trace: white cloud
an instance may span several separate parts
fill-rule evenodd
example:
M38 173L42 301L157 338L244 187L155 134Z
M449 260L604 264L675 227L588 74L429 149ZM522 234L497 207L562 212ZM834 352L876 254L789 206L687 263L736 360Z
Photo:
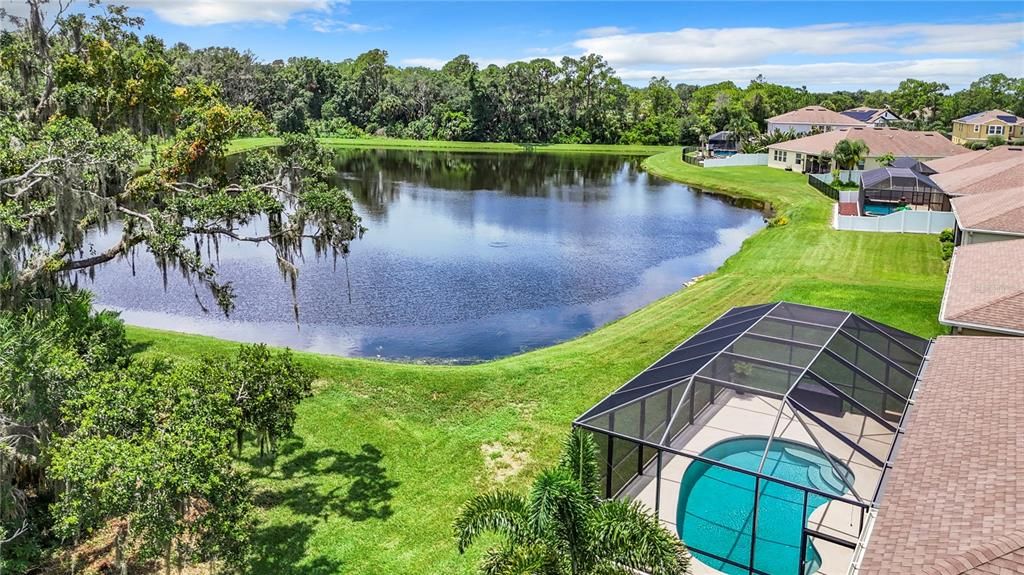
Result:
M161 19L178 25L202 26L218 24L245 22L260 22L278 24L286 23L298 14L312 12L328 13L337 4L347 4L348 0L122 0L121 3L150 9Z
M1006 23L961 25L911 24L876 26L863 26L841 23L784 28L773 27L687 28L669 32L625 33L616 30L609 34L579 39L573 44L583 52L601 54L614 66L650 65L654 64L706 66L745 65L759 64L774 56L798 55L911 54L964 54L1005 52L1019 50L1024 36L1024 21Z
M796 64L769 64L746 66L681 68L675 69L625 67L616 70L625 81L642 83L654 76L665 76L675 82L705 84L731 80L742 86L761 73L768 82L791 85L806 85L811 89L827 90L852 87L865 88L893 88L901 81L910 77L923 80L944 82L954 88L965 86L982 75L999 72L1017 76L1024 75L1024 63L1018 58L938 58L934 59L873 62L827 62Z
M384 28L374 26L330 18L312 17L306 17L302 19L307 22L312 30L321 33L336 33L340 32L359 33L363 33L382 30Z
M579 32L579 35L582 36L591 38L626 34L630 31L629 29L616 26L603 26L584 29Z

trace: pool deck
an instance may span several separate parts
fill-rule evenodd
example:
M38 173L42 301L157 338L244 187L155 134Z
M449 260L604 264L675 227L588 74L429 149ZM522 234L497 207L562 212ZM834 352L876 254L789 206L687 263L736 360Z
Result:
M815 442L807 431L806 425L829 454L852 470L855 476L853 487L862 500L870 500L882 473L877 467L842 441L804 417L801 422L787 407L779 418L779 400L758 396L727 391L688 429L672 442L672 447L693 453L700 453L720 441L741 436L768 436L776 428L774 436L814 446ZM859 539L861 508L842 502L831 501L812 512L807 524L814 530L853 542ZM881 452L883 461L890 447L890 436L875 421L856 414L834 417L818 414L822 419L876 455ZM659 519L669 529L676 532L676 518L681 480L691 460L687 457L665 453L663 459ZM822 559L820 575L848 575L854 551L831 543L816 541L815 546ZM656 495L656 460L623 491L622 495L640 502L654 512ZM695 559L693 573L698 574L721 574ZM845 498L859 499L847 490Z

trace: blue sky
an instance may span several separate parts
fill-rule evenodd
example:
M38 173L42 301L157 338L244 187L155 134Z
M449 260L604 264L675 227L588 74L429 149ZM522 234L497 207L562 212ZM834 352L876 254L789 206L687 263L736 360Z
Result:
M664 75L671 80L702 84L724 80L745 83L760 72L770 81L816 89L892 88L906 76L942 81L956 89L985 73L998 72L1024 77L1024 2L805 2L801 3L707 0L700 2L428 2L304 0L122 0L148 19L144 30L171 42L184 41L195 47L228 45L251 50L264 61L305 54L333 60L346 59L374 47L388 50L392 64L437 66L462 52L484 65L538 57L578 56L590 52L602 54L629 83L644 84L651 75ZM19 0L0 0L3 5Z

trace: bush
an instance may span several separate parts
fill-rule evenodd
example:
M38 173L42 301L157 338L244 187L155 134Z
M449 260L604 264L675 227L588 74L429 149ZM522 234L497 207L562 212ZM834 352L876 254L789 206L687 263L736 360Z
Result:
M974 141L976 142L968 142L963 145L970 150L979 150L988 148L988 143L986 142Z
M942 259L946 261L950 260L953 255L954 247L952 241L947 243L943 243L941 249Z
M996 135L992 135L987 138L987 146L991 148L1001 146L1006 144L1006 138L1002 136Z
M939 241L943 243L952 242L954 241L954 234L952 229L947 228L941 231L939 235Z
M1016 138L1009 141L1010 146L1011 145L1018 146L1024 146L1024 137L1020 138Z

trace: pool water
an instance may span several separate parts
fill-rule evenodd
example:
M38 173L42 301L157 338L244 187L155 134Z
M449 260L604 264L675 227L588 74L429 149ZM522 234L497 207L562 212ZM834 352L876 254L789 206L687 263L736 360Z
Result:
M897 207L883 204L864 204L864 212L866 215L881 216L887 215L895 212Z
M799 573L801 532L810 514L828 499L811 493L808 499L807 516L803 515L803 490L764 480L761 482L754 557L750 556L753 517L755 477L735 471L701 462L693 462L688 467L681 482L677 522L679 535L699 560L713 568L729 574L742 575L748 571L702 554L699 550L775 575L795 575ZM763 474L840 496L846 491L843 482L820 452L812 446L775 438L765 460ZM745 437L718 443L703 452L704 457L756 472L767 442L767 437ZM819 554L810 545L807 557L807 573L814 573L822 563ZM853 474L845 470L851 480Z

